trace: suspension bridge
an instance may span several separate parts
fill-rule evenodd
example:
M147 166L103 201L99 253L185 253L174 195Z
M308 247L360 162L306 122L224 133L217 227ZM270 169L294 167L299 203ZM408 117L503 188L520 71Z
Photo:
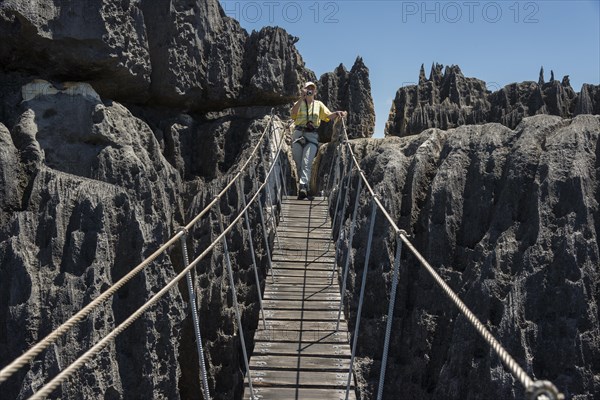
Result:
M376 399L382 399L402 251L408 250L499 357L524 389L528 400L559 400L565 398L551 382L531 378L460 299L412 244L407 233L399 228L372 188L354 153L342 119L341 137L335 142L335 155L327 175L326 196L300 201L288 196L283 166L285 129L275 126L272 111L268 123L247 159L228 183L199 214L141 263L35 345L0 370L0 385L31 362L72 328L98 309L118 291L160 256L178 243L183 253L184 269L141 306L83 354L36 391L29 399L43 399L48 397L73 374L91 360L181 281L186 281L198 355L200 398L209 399L215 394L210 392L198 308L200 302L194 282L195 268L214 251L223 251L225 273L229 282L245 370L244 399L355 399L354 366L375 223L377 218L386 219L395 236L395 256L390 261L393 273ZM248 235L260 308L259 326L254 337L255 346L251 355L245 342L230 253L227 240L236 224L242 224ZM343 305L352 251L340 255L341 247L334 240L335 226L344 231L343 237L352 244L360 198L371 203L368 237L357 312L353 332L349 332ZM212 214L217 216L220 232L212 242L191 260L187 245L190 231ZM245 193L244 180L248 176L254 185L248 196L242 195L241 207L226 225L220 209L221 199L233 188ZM262 293L252 236L259 235L264 242L269 272ZM250 226L249 211L252 206L261 218L257 226ZM264 172L261 180L252 166L253 161L260 164ZM352 208L349 224L335 220L344 215ZM356 190L349 190L354 181Z

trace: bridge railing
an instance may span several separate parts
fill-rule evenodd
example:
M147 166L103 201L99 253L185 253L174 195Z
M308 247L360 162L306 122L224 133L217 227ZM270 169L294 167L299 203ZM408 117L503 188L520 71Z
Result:
M253 204L258 207L269 268L273 277L267 224L277 237L272 184L279 196L287 192L282 172L281 153L284 141L282 135L275 134L272 112L268 124L247 160L219 194L184 227L146 259L85 307L26 352L0 371L0 383L5 381L98 307L176 242L180 240L184 257L184 269L131 315L33 395L32 399L44 398L106 346L158 301L181 280L186 278L199 356L201 386L206 399L210 398L197 311L196 296L191 273L197 265L213 251L218 244L222 244L227 272L230 283L251 398L254 398L251 376L228 247L227 236L236 224L244 219L252 247L252 236L247 211ZM360 196L364 188L371 201L371 212L369 220L369 231L351 354L346 393L348 398L360 327L360 322L375 223L378 211L385 217L396 237L396 249L393 264L393 273L377 398L382 399L388 354L402 248L406 246L449 298L483 338L494 350L512 373L526 389L528 399L560 400L564 397L550 381L533 381L461 300L410 242L407 233L399 228L372 188L354 153L346 131L345 123L342 119L342 138L335 150L335 159L330 168L335 168L333 181L328 183L329 194L337 189L336 204L332 226L335 231L338 215L344 216L349 202L350 185L353 177L358 177L349 232L343 235L352 243ZM211 211L216 213L221 233L193 261L189 262L186 239L189 231ZM242 187L242 208L234 219L225 228L220 211L220 200L235 184ZM256 281L263 323L266 327L254 250L251 246L254 273ZM248 173L254 185L254 194L247 200L244 194L242 178ZM345 294L351 251L345 258L342 281L342 302ZM257 158L264 169L264 180L259 183L257 171L250 167L251 161ZM274 155L266 158L262 149L264 144L270 144L269 140L274 140ZM264 218L262 194L263 190L271 218ZM338 328L341 314L341 304L338 313ZM266 162L270 162L269 168L264 167ZM344 229L340 222L340 232ZM338 213L341 204L342 212Z
M341 137L335 149L335 158L330 167L330 174L327 179L333 176L333 180L327 183L329 199L333 201L331 193L337 190L336 203L332 225L332 236L334 236L338 215L345 216L347 205L350 201L350 184L354 177L359 176L355 193L354 206L348 233L342 231L343 221L339 224L338 239L347 237L349 251L353 239L359 201L364 186L371 203L370 224L354 332L346 392L346 400L349 393L360 328L361 316L370 257L375 220L379 211L392 229L396 238L396 249L393 264L392 284L386 324L384 343L377 396L378 400L382 399L388 355L400 264L400 258L403 245L407 247L440 288L466 318L479 334L492 348L511 372L523 386L528 400L560 400L565 398L550 381L540 380L534 381L519 365L500 343L466 305L411 243L406 232L398 227L391 215L383 205L369 182L356 157L349 139L344 120L342 120ZM342 301L345 297L347 276L352 252L348 251L343 268L341 295ZM341 315L342 303L338 315L338 328ZM337 251L341 247L336 245L336 260L338 259ZM338 214L340 203L342 204L342 211Z
M276 234L274 195L280 199L286 191L281 159L284 140L282 133L286 128L274 127L272 109L268 123L247 159L227 184L212 200L207 206L158 249L100 295L19 357L0 370L0 384L26 365L92 312L172 246L180 241L182 248L184 264L184 269L140 307L87 351L36 392L30 399L41 399L47 397L63 382L97 354L144 313L155 304L182 279L186 278L190 305L197 345L201 375L200 380L205 399L211 399L209 390L197 310L196 295L191 273L197 265L211 253L218 244L222 243L243 353L251 395L254 399L249 366L234 280L227 244L227 236L237 224L244 218L252 252L254 272L263 322L265 324L256 260L254 255L251 229L247 212L251 206L256 206L259 212L269 267L273 277L269 243L269 231L267 223ZM186 239L189 232L195 225L212 211L217 214L221 232L193 261L189 261ZM233 186L241 189L243 205L235 218L225 228L220 211L220 201ZM253 182L254 193L248 201L245 197L243 187L243 179L247 174ZM256 158L264 170L262 183L251 164ZM266 206L270 211L270 218L265 218L263 210ZM262 147L269 147L266 157ZM263 204L262 193L265 192L266 204ZM271 193L273 185L276 193ZM271 164L266 168L267 163Z

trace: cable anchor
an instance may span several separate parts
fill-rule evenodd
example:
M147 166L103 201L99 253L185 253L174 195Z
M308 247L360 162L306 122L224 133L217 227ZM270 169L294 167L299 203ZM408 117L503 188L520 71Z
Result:
M539 380L528 386L526 392L526 400L564 400L565 396L561 393L557 389L552 382L544 380Z

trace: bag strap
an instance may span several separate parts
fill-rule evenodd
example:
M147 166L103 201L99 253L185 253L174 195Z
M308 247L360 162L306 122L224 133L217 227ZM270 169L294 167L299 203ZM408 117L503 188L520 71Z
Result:
M314 112L314 105L316 101L317 100L313 100L312 106L312 110L310 114L309 115L308 103L306 97L304 100L306 109L307 119L307 123L310 122L312 123L312 112Z

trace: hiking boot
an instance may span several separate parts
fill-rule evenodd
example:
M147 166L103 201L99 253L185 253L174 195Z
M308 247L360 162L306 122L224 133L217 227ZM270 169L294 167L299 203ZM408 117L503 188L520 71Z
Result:
M298 200L302 200L306 198L307 198L307 191L305 187L301 187L303 188L300 188L298 196Z

